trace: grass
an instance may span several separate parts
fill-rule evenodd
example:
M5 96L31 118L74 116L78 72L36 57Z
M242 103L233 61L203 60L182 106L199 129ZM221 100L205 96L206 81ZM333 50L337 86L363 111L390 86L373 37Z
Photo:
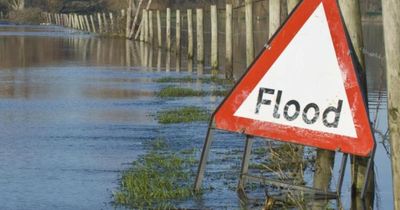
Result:
M190 77L178 77L180 78L172 77L162 77L164 78L160 78L155 81L158 83L191 83L197 81L194 78Z
M159 92L157 94L158 97L166 98L167 97L188 97L199 96L203 96L207 95L207 92L203 91L200 91L187 88L181 88L169 86L163 89Z
M162 124L184 123L199 121L206 121L209 119L210 113L206 110L201 108L195 107L185 107L181 108L158 112L157 115L158 122Z
M211 95L215 96L219 96L224 97L228 95L230 91L231 90L213 90L211 94Z
M191 77L187 76L189 77L178 77L180 78L174 77L166 77L160 78L155 81L158 83L192 83L197 81L197 79L195 78ZM210 83L220 85L233 85L234 83L234 81L213 76L214 77L208 77L198 78L198 80L199 80L204 83Z
M168 86L168 87L161 89L157 94L157 96L162 98L175 97L200 97L210 95L215 96L219 96L224 97L228 95L229 91L230 90L222 90L220 89L209 92L200 90L195 90L188 88L184 88Z
M180 200L189 198L196 195L192 188L191 179L194 175L190 171L197 163L192 156L185 156L181 157L177 155L173 154L160 153L160 150L156 150L160 144L163 149L165 146L165 141L163 144L158 138L151 151L134 162L132 168L124 172L120 181L120 186L117 192L112 193L115 204L136 209L170 209L174 208L174 203Z

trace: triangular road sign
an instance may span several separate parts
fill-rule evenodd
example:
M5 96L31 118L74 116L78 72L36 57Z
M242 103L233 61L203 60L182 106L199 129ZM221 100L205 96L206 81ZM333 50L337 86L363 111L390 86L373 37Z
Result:
M331 150L362 156L368 156L374 147L374 140L365 103L358 79L348 39L336 0L303 0L248 70L214 114L214 123L216 128L236 132Z

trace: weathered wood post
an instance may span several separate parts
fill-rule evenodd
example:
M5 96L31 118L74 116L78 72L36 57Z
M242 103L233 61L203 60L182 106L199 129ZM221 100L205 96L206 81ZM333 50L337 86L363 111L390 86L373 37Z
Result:
M149 43L152 44L153 42L154 37L153 26L153 11L151 10L150 9L148 14L149 30Z
M176 54L179 55L180 55L181 45L181 26L180 22L181 22L180 10L176 10L176 48L175 46Z
M160 12L161 11L157 10L157 31L158 47L161 48L162 46L162 39L161 24L161 17Z
M138 32L140 32L140 42L144 42L145 30L144 21L145 23L144 15L145 17L144 11L142 11L142 18L139 30Z
M187 55L189 60L192 60L193 58L193 14L191 9L188 9L187 11L187 15L188 33L188 55Z
M144 42L147 43L148 43L149 39L149 32L148 17L148 10L144 9L143 12L143 18L142 16L143 20L142 24L144 27L143 26L144 31Z
M80 16L76 14L75 18L76 20L77 29L79 30L83 30L82 27L80 20Z
M347 1L349 0L339 0L340 7L344 20L346 26L357 56L360 63L364 70L361 81L363 84L360 86L364 86L364 90L366 93L366 80L365 67L364 56L362 51L363 47L363 39L362 30L361 15L359 1L357 0ZM352 191L354 196L361 192L365 179L365 172L367 168L368 160L367 158L353 156L352 161ZM373 204L374 178L373 169L370 178L368 193L367 199ZM357 206L362 204L353 199L353 203Z
M113 15L110 11L109 15L110 19L110 26L111 24L110 28L112 29L110 29L110 33L114 33L115 28L114 24L114 20Z
M96 33L96 29L93 15L90 15L90 19L92 27L92 31L95 33Z
M170 8L167 8L166 13L166 47L169 52L171 49L171 12Z
M227 4L226 7L226 23L225 36L226 34L225 41L226 48L225 61L225 75L226 79L232 79L233 77L233 53L232 48L233 50L232 35L232 6L231 4Z
M92 32L89 22L87 15L84 15L85 22L87 26L87 30L90 32Z
M127 11L126 24L126 31L125 31L126 33L125 34L126 38L129 38L130 29L131 25L132 11L132 6L133 0L129 0L129 3Z
M79 22L81 27L81 30L84 31L85 30L85 26L84 21L82 15L79 15L78 18L79 18Z
M254 57L254 51L253 32L253 27L252 12L253 8L252 0L245 0L245 11L246 31L246 63L248 67L253 61ZM273 1L275 0L271 0L269 1Z
M181 61L181 25L181 19L180 10L176 10L176 37L175 54L176 52L175 61L175 65L176 63L175 68L178 73L180 71Z
M400 1L396 0L382 0L384 36L386 60L386 68L388 99L388 111L389 131L391 147L391 152L393 188L393 198L394 210L400 210L400 141L400 85L400 31Z
M99 28L99 32L100 34L103 33L103 28L102 24L101 15L100 13L97 13L97 16Z
M71 22L71 28L72 28L76 29L76 25L75 18L74 14L71 13L70 15L71 17L70 16Z
M300 1L301 0L287 0L287 5L288 13L289 15L296 6L297 6Z
M71 28L73 28L73 18L72 14L68 14L68 26Z
M129 33L129 37L127 38L132 39L133 36L135 32L135 29L137 21L140 11L141 6L143 2L143 0L140 0L138 6L137 6L134 18L132 22L132 25Z
M77 28L79 30L83 30L83 27L81 23L80 16L81 15L78 15L76 14Z
M210 9L211 11L211 67L213 72L211 73L216 74L219 66L218 59L218 24L217 9L216 5L212 5Z
M109 25L107 20L106 13L103 12L102 14L104 27L104 30L106 33L110 31Z
M197 41L197 63L203 65L204 63L204 46L203 27L203 9L196 9L196 23Z
M142 35L144 32L144 28L143 24L142 24L144 20L142 19L139 25L139 27L137 31L135 36L135 40L138 40L139 35ZM144 39L144 38L145 37L141 38Z
M331 151L319 149L317 149L317 153L315 162L314 166L315 168L313 182L313 187L321 190L325 192L329 191L329 187L332 176L333 165L334 163L335 153ZM317 200L312 202L311 207L312 210L317 210L324 209L326 206L328 201L326 200Z
M269 38L271 38L276 31L280 26L280 15L281 17L280 10L280 0L270 0L269 3Z

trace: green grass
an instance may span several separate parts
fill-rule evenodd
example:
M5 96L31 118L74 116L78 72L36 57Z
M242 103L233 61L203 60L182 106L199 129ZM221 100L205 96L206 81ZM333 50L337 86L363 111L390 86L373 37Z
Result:
M171 110L163 111L157 113L157 119L159 123L163 124L184 123L199 121L207 121L209 118L210 114L207 110L196 107L184 107L182 108L175 109Z
M193 155L184 155L180 156L173 154L160 153L160 150L156 150L157 146L156 146L147 154L138 159L129 170L123 172L118 191L114 192L113 195L114 203L117 205L123 206L135 209L172 209L177 201L189 198L196 195L192 188L192 178L195 176L191 170L198 162L194 160ZM163 140L153 140L156 141L155 145L161 145L163 149L166 142L162 143Z
M228 95L230 91L231 90L213 90L211 94L211 95L215 96L219 96L224 97Z
M166 98L167 97L190 97L199 96L203 96L207 95L207 92L203 91L195 90L187 88L181 88L169 86L163 89L159 92L157 94L158 97Z
M178 78L174 77L162 77L164 78L160 78L155 81L158 83L191 83L197 81L194 78L190 77L182 77Z
M197 81L197 79L195 78L191 77L187 76L189 77L178 77L180 78L172 77L166 77L160 78L155 81L158 83L192 83ZM204 83L210 83L220 85L233 85L234 83L234 81L213 76L214 77L208 77L198 78L198 80L199 80Z
M201 90L195 90L188 88L184 88L168 86L168 87L161 89L157 94L157 96L162 98L177 97L200 97L210 95L215 96L219 96L223 97L227 96L230 91L221 89L215 90L209 92Z

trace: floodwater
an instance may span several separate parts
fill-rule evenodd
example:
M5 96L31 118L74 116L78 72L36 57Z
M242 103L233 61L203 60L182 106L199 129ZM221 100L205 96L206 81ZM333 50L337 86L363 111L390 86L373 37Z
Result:
M120 39L102 38L54 26L28 26L0 25L0 209L112 209L112 192L116 190L121 172L144 151L142 143L160 137L165 138L173 149L202 148L207 123L198 123L171 125L160 125L153 119L156 111L187 105L203 106L211 110L216 107L222 98L209 96L205 97L169 100L164 100L155 96L155 92L170 84L161 84L154 82L158 78L167 77L196 76L200 74L208 75L208 68L195 68L188 61L176 62L176 57L161 50L152 49L140 44ZM387 128L385 78L383 53L382 28L381 24L365 24L364 30L366 46L364 50L366 57L370 111L377 132L378 150L375 161L376 178L375 209L392 209L390 158L384 147L388 143L383 140ZM236 134L218 133L212 150L211 161L205 182L206 186L213 186L214 190L206 193L202 198L183 202L180 206L188 208L239 209L240 205L235 192L231 188L236 184L240 160L240 153L230 160L230 155L225 155L228 144L231 150L242 150L244 142L233 138L244 138ZM351 203L349 199L350 190L348 173L343 188L343 205L347 210ZM237 78L244 72L244 60L235 63L235 77ZM197 82L186 86L197 89L211 89L212 85Z

